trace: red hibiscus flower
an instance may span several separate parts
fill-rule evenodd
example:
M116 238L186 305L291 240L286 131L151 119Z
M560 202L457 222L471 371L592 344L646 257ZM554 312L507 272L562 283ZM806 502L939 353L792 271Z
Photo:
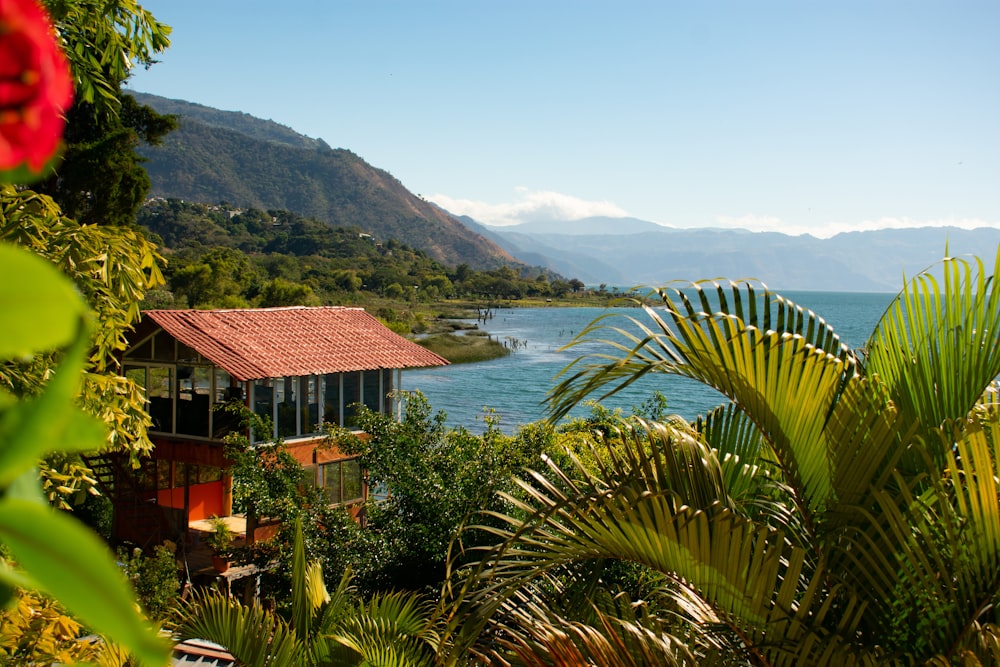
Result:
M25 171L30 175L40 175L57 150L64 125L63 111L70 105L72 98L72 84L68 63L57 42L55 31L45 10L34 0L0 0L0 172Z

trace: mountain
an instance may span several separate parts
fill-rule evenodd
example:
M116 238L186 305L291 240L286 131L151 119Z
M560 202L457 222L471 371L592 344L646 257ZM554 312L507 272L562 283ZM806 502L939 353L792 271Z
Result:
M476 229L496 242L511 254L564 275L572 275L589 284L603 283L622 286L663 284L672 280L694 280L720 277L740 279L755 278L776 289L843 291L894 292L900 289L904 276L911 277L944 257L946 246L951 255L977 254L990 261L1000 245L1000 230L991 228L968 230L950 227L899 229L843 233L828 239L728 229L688 229L670 228L631 219L594 218L541 225L489 226L476 223Z
M179 128L168 135L160 146L140 148L152 184L151 195L213 204L223 202L236 206L273 210L286 210L323 221L335 227L357 226L381 240L394 239L427 253L431 258L451 266L464 263L481 270L519 262L497 244L473 232L446 211L410 193L399 181L383 170L375 168L350 151L330 148L323 140L305 137L282 125L238 112L222 111L187 102L132 92L138 101L162 113L179 115Z

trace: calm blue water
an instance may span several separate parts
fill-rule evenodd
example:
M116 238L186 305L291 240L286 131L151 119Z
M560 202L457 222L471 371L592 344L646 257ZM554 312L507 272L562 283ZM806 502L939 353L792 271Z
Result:
M545 395L556 384L555 376L572 361L586 351L598 349L593 346L559 350L594 319L608 311L602 308L515 308L501 310L483 327L498 340L513 338L526 343L506 358L483 362L403 372L403 389L423 391L434 410L445 410L449 426L464 426L475 432L482 431L484 408L493 408L500 417L502 430L510 433L519 425L544 418L546 414ZM814 292L783 292L784 296L822 316L850 347L861 347L894 295L889 294ZM646 377L621 393L602 402L605 407L629 409L642 404L658 389L666 395L669 412L691 420L724 400L714 391L687 379L661 375ZM639 309L614 309L646 322L645 313ZM571 414L578 416L588 414L589 408L581 405ZM626 321L622 318L615 318L620 327Z

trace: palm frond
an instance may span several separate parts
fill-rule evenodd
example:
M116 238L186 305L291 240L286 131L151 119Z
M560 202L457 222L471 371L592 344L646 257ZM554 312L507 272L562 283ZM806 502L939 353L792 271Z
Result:
M418 594L410 592L391 592L378 594L357 607L354 614L344 618L326 638L355 652L362 664L382 667L432 665L434 661L440 636L433 627L433 604L421 598Z
M179 623L175 626L174 631L179 640L192 639L203 639L221 645L246 667L285 667L307 664L305 647L292 630L281 618L258 606L243 606L236 599L214 592L196 592L192 598L182 604Z
M806 550L789 545L783 533L739 517L718 502L703 508L688 507L672 488L674 478L657 472L667 466L637 466L630 476L612 481L595 479L578 470L572 486L561 487L548 481L538 487L522 483L523 499L507 498L528 515L526 519L493 514L510 525L508 530L479 526L503 540L469 571L460 592L459 608L454 620L468 636L478 636L494 614L503 619L506 603L543 594L550 585L548 578L566 565L591 559L618 558L642 564L658 572L712 609L717 617L759 650L787 650L783 643L816 634L815 642L800 645L824 649L834 642L846 647L864 609L847 590L825 590L823 571L811 571ZM663 460L674 441L654 437L643 443L653 460ZM839 620L828 628L835 612Z
M357 589L352 583L354 574L348 567L343 573L337 587L326 604L321 610L321 614L316 626L316 635L328 634L346 617L354 613L357 594Z
M776 527L794 528L798 521L797 516L790 512L790 507L781 499L788 496L780 486L781 475L780 470L773 461L774 455L749 416L732 403L713 409L695 422L694 428L714 451L722 471L724 488L730 500L730 506L744 516L765 522Z
M307 567L301 519L296 517L294 524L292 567L292 627L300 637L305 638L311 635L311 619L314 606L309 596L310 590L307 574Z
M561 414L586 394L611 385L610 394L649 372L668 372L696 379L723 393L750 418L771 450L799 512L808 526L812 514L823 509L835 497L829 447L824 434L826 422L846 384L855 374L855 358L821 317L765 290L760 294L752 284L722 286L713 283L714 293L697 283L686 291L676 288L657 291L664 307L646 310L654 325L647 326L630 317L632 329L614 328L615 338L602 340L624 354L599 364L581 357L582 367L574 372L572 366L564 371L571 374L549 393L554 415ZM596 324L594 332L608 327Z
M631 614L609 615L597 609L593 624L571 621L534 606L530 614L523 614L519 631L499 638L490 655L482 656L492 663L506 662L521 667L573 667L583 665L614 667L663 667L702 664L682 640L640 622Z
M957 258L946 258L941 265L941 280L929 271L920 274L908 283L887 310L869 340L865 365L867 374L878 375L887 386L895 403L908 420L921 423L928 433L948 420L959 420L969 412L983 390L1000 372L1000 287L996 280L1000 266L999 248L992 274L988 274L982 261L976 257L972 262Z

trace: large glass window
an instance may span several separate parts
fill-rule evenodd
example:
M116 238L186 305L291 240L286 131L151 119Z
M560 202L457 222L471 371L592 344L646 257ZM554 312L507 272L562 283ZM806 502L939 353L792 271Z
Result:
M384 369L253 380L251 384L238 381L223 369L213 366L193 349L174 340L161 331L125 353L125 374L145 390L154 432L219 439L241 427L239 415L217 408L232 401L243 403L248 397L250 410L273 423L271 433L255 435L255 439L276 437L293 438L321 433L318 425L322 422L351 427L359 402L375 412L391 413L393 401L388 396L393 386L394 370Z
M393 387L393 369L380 369L361 372L333 373L324 375L321 389L324 407L323 416L324 422L350 427L357 408L348 407L356 403L362 403L373 411L388 414L392 413L392 400L388 396Z
M176 359L175 352L175 341L170 335L163 331L159 331L155 336L153 340L153 359L160 361L173 361Z
M240 415L225 409L221 409L222 405L232 402L245 403L245 392L244 383L233 378L225 370L215 367L215 395L212 416L213 431L212 438L221 439L226 435L237 430L240 424Z
M392 369L382 369L382 396L383 406L381 412L384 414L392 414L393 410L393 399L389 396L393 390L393 373Z
M147 369L143 366L136 366L124 365L124 375L135 384L142 389L145 393L147 389Z
M318 482L330 504L348 504L363 501L363 484L362 471L358 459L347 459L320 465L318 470L319 478Z
M147 360L152 359L152 337L149 337L128 351L127 355L135 359L140 359Z

